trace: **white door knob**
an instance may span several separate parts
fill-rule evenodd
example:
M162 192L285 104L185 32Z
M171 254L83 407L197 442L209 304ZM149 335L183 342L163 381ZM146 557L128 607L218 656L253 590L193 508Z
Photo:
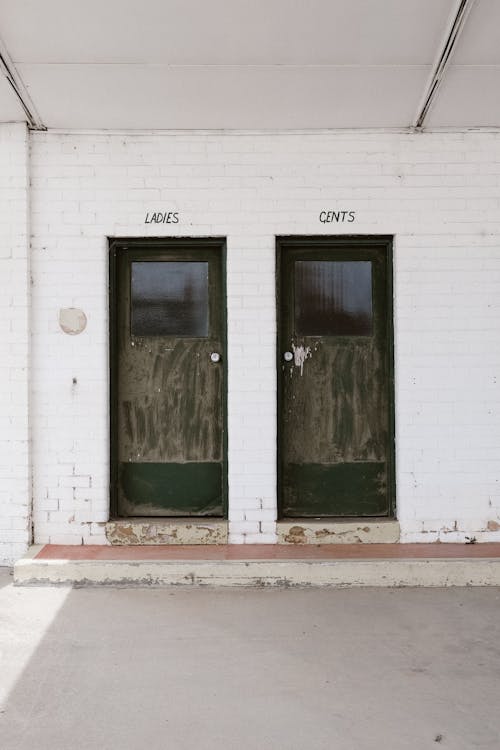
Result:
M210 356L211 361L215 363L219 362L221 358L219 353L217 352L212 352Z
M285 361L290 362L293 358L293 353L289 351L286 351L283 356Z

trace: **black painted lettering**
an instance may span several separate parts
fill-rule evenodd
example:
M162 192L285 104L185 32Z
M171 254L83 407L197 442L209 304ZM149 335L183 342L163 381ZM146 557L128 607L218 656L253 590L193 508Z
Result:
M179 223L179 216L178 212L166 211L151 212L147 211L145 218L145 224L155 223L156 224L162 223L173 224Z
M336 211L332 210L327 211L323 209L319 214L319 220L322 224L335 222L339 223L348 222L350 223L354 221L356 213L355 211L341 210Z

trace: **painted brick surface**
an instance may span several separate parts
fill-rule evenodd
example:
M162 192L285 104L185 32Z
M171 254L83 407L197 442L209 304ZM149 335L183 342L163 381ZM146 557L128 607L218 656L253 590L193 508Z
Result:
M235 542L274 542L276 509L275 234L395 234L395 310L397 498L403 541L462 540L467 536L483 540L500 539L500 138L499 133L297 133L32 134L33 336L32 418L36 541L58 543L105 543L104 524L108 517L108 355L107 236L227 236L230 541ZM57 325L60 307L81 307L89 323L80 336L66 336ZM147 211L178 211L179 224L144 224ZM355 210L353 223L320 223L322 210Z
M0 124L0 426L0 564L10 563L24 553L31 536L30 506L31 502L29 450L28 392L29 318L28 201L28 134L24 124Z

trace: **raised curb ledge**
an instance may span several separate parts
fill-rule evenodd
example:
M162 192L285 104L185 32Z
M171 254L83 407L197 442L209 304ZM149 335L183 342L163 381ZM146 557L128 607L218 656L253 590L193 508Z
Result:
M500 558L462 559L432 559L310 560L260 560L182 561L53 560L24 557L14 565L14 585L121 586L146 586L285 587L313 586L322 587L399 587L500 586Z

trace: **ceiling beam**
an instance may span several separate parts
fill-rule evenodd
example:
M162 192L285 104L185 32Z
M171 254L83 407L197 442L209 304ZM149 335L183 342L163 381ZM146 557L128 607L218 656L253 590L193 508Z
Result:
M41 119L24 83L19 75L2 39L0 37L0 70L7 80L25 113L29 128L35 130L47 130Z
M475 0L458 0L455 10L451 17L440 45L433 65L431 74L420 102L415 116L412 125L416 129L422 129L427 115L436 98L444 76L461 33L463 30L465 22Z

